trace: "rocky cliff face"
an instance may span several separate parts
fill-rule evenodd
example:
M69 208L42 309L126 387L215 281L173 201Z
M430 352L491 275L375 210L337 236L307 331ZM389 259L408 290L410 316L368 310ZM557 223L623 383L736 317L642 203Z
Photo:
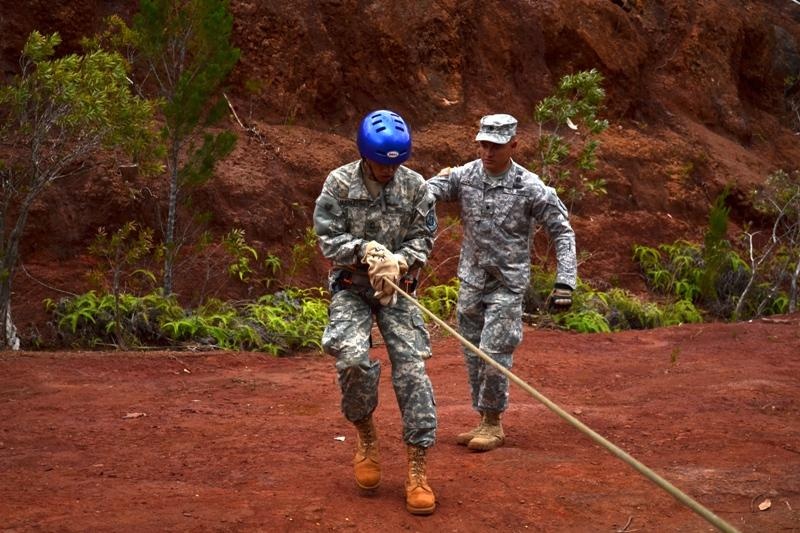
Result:
M241 134L235 153L219 166L219 176L198 195L198 202L213 213L214 229L243 228L256 244L284 257L310 223L312 203L328 170L357 157L353 139L357 120L370 109L388 106L406 116L415 134L415 154L408 164L428 176L442 167L474 158L473 136L480 115L506 111L521 119L518 162L531 162L537 131L531 115L536 102L551 92L562 75L594 67L604 74L607 97L604 115L612 125L601 137L600 162L593 176L605 178L609 195L587 199L572 207L580 250L586 254L581 274L586 279L636 288L640 282L629 256L632 243L653 244L701 236L710 201L728 184L733 186L732 230L752 217L744 200L748 190L777 168L796 169L800 163L800 153L786 96L800 70L800 6L789 0L695 2L684 0L632 1L582 0L427 0L408 3L356 0L294 0L267 2L233 0L230 5L235 18L234 40L243 53L226 92L243 123L258 135L247 134L231 117L228 126ZM136 216L148 221L164 195L157 181L147 183L149 195L128 195L129 186L116 172L116 162L100 160L91 173L62 182L41 199L31 217L23 256L28 269L39 279L66 289L78 278L63 271L83 269L86 245L99 225L112 226ZM25 6L1 0L0 32L3 36L0 63L4 76L15 74L19 49L30 30L59 31L65 39L63 50L76 49L79 37L99 29L103 17L115 12L129 18L133 2L82 0L56 5L42 1L25 2ZM16 294L26 291L35 306L48 292L21 275ZM442 262L457 250L457 244L443 242L434 260ZM305 274L317 286L325 266L322 260ZM453 260L441 268L452 272Z

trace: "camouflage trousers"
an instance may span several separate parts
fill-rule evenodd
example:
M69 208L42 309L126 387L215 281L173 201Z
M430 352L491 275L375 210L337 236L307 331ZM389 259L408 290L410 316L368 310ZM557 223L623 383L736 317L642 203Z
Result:
M457 306L457 317L460 334L505 368L510 370L513 363L513 351L522 341L522 295L509 290L499 283L492 283L481 289L461 281ZM470 350L463 348L473 410L480 411L504 412L508 407L509 397L509 381L507 377Z
M402 417L404 443L426 447L434 444L437 422L433 389L425 367L425 361L431 354L430 338L420 311L404 298L400 297L394 306L381 306L371 295L372 289L340 290L333 295L329 309L329 323L324 332L322 342L324 351L336 358L335 366L342 394L342 412L348 421L355 422L372 414L378 403L378 388L381 368L380 361L370 359L369 354L373 314L385 342L391 366L392 383Z

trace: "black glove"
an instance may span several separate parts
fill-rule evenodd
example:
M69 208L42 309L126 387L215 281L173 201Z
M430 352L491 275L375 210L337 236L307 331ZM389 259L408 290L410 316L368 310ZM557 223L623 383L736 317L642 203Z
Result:
M567 285L563 284L557 283L547 300L547 307L550 312L562 312L568 310L572 304L572 295L573 289Z

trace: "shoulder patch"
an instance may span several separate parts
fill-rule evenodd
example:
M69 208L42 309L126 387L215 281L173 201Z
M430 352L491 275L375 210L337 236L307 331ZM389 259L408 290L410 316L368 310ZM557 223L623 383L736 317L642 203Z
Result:
M431 208L428 212L425 218L425 222L426 228L432 234L436 232L438 228L438 223L435 209Z

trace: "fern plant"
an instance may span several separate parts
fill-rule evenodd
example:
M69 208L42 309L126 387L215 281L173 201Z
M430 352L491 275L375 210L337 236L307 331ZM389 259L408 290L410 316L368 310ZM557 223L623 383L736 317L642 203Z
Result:
M436 285L430 287L426 287L419 298L419 303L442 320L447 320L453 317L457 305L459 285L459 280L453 277L448 284Z
M599 312L592 310L582 310L580 311L572 311L564 313L559 317L558 322L567 329L582 333L596 333L611 332L610 327L604 316Z

